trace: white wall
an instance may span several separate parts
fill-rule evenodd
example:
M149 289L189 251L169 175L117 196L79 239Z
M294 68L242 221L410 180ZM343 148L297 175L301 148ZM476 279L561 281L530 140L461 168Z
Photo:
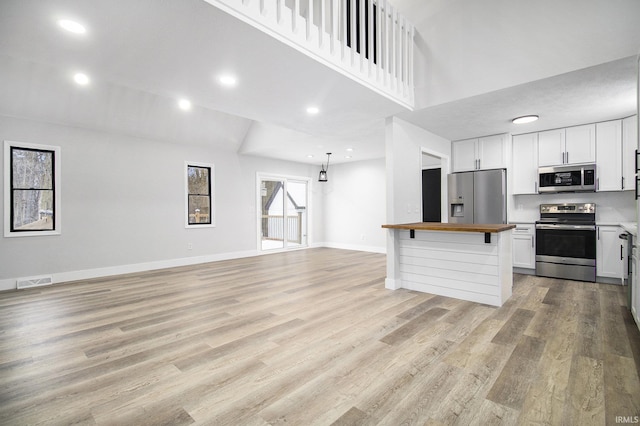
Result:
M383 158L376 160L370 160L331 166L328 177L328 181L322 185L325 205L324 210L325 245L332 247L370 251L384 253L386 243L386 234L381 226L386 223L385 168L385 160Z
M423 152L449 159L451 158L451 142L430 132L398 118L391 118L387 120L386 129L387 191L387 222L396 224L422 221L422 195L421 184L422 156ZM443 181L443 195L447 192L446 177ZM442 174L448 173L445 167ZM442 219L446 217L446 209Z
M0 238L0 290L15 287L15 278L51 274L56 282L191 263L257 254L256 173L261 172L310 177L317 176L317 167L303 164L238 155L234 152L210 148L203 144L191 145L183 141L169 143L34 121L0 116L0 139L61 146L62 173L60 187L62 199L62 232L61 236L8 238ZM184 161L206 162L215 164L215 228L184 229ZM323 240L321 215L312 213L312 228L310 232L310 244ZM311 203L316 212L323 212L322 194L313 181L311 191ZM0 213L0 224L4 219L3 209ZM193 249L187 250L187 243L192 243Z

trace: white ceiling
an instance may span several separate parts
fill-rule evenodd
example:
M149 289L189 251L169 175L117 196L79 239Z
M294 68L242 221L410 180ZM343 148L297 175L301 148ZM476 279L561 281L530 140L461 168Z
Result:
M633 56L640 50L640 3L636 0L509 1L505 0L397 0L393 1L417 25L418 62L417 97L420 107L413 113L200 0L163 1L153 0L0 0L0 114L30 118L167 141L207 144L244 153L311 163L326 162L325 152L334 152L331 163L384 157L384 119L395 114L446 138L456 139L518 130L508 120L522 113L540 114L539 128L550 128L630 115L635 111L635 69ZM83 38L60 31L54 24L59 17L70 17L85 23L89 33ZM240 82L233 90L219 86L214 79L222 72L236 73ZM76 87L70 80L74 71L82 69L93 77L89 87ZM188 114L177 109L176 98L189 97L195 106ZM304 111L309 104L318 105L322 113L312 117ZM351 160L343 158L347 147L354 148ZM524 131L538 130L530 124Z

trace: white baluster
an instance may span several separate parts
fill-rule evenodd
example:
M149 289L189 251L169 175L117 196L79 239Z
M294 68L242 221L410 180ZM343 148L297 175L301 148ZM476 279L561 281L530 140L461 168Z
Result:
M280 25L282 25L282 21L284 4L284 0L277 0L277 23Z
M339 0L331 0L331 20L330 24L331 28L330 37L330 50L332 55L336 54L335 53L335 44L338 39L339 35L340 21L340 4Z
M326 16L325 18L326 10L326 1L328 0L320 0L320 8L319 31L319 40L318 45L321 49L322 48L324 44L324 37L326 22Z
M406 68L406 56L405 51L406 41L405 20L404 16L399 16L399 29L400 33L399 60L400 69L399 78L400 79L398 89L399 94L404 94L404 88Z
M405 79L404 90L405 98L409 93L410 86L409 84L410 78L411 66L410 45L412 44L411 29L409 27L409 23L405 20Z
M410 103L413 104L414 100L414 41L414 37L415 29L413 25L411 25L410 39L409 44L409 79L410 99Z
M350 0L349 3L351 7L350 11L351 15L350 24L351 26L350 31L350 38L351 44L350 48L351 56L351 62L352 66L355 62L356 42L356 2L360 0Z
M382 23L382 18L384 11L383 6L384 0L378 0L377 6L376 21L376 28L377 30L374 35L376 42L376 81L379 81L381 72L382 64L382 54L381 56L382 48L382 36L383 32Z
M384 16L385 41L384 46L384 67L385 67L383 75L384 75L384 86L386 87L390 84L389 80L390 70L390 50L389 52L391 41L390 10L390 6L386 0L384 0L385 7Z
M367 41L366 45L368 53L368 76L371 76L372 74L374 63L373 59L375 55L374 44L374 35L373 4L373 0L368 0L367 4L368 12L368 22Z
M294 34L297 34L298 30L298 20L300 13L300 3L299 5L300 0L294 0L294 7L292 23L292 29Z
M397 12L392 5L390 9L391 15L391 37L392 41L391 46L391 61L390 88L397 88L397 25Z
M341 37L342 37L340 45L341 45L341 58L343 62L345 59L346 46L347 32L347 16L346 11L349 4L346 0L341 0L341 6L340 10L342 15L340 22L342 27L342 32Z
M306 27L306 37L307 41L311 40L311 34L313 22L313 0L308 0L307 3Z
M363 71L364 67L365 54L366 34L366 9L365 0L359 0L359 12L358 21L360 26L359 37L359 41L358 45L360 56L359 54L360 64L360 70Z

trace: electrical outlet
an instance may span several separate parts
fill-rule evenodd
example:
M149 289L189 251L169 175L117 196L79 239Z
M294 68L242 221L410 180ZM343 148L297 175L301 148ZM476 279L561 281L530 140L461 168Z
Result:
M191 250L193 249L193 245L190 241L188 244L187 242L187 250Z
M360 238L363 242L366 238L364 234L361 234Z

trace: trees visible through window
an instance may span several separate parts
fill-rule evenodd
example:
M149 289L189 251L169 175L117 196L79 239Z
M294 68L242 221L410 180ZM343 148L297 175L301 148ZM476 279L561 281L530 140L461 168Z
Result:
M10 215L10 232L51 231L56 229L56 213L55 193L56 189L55 174L55 150L27 148L19 146L10 146L10 204L11 208Z
M211 186L212 166L195 165L189 164L187 167L187 195L188 225L196 225L201 224L212 225L212 201Z

